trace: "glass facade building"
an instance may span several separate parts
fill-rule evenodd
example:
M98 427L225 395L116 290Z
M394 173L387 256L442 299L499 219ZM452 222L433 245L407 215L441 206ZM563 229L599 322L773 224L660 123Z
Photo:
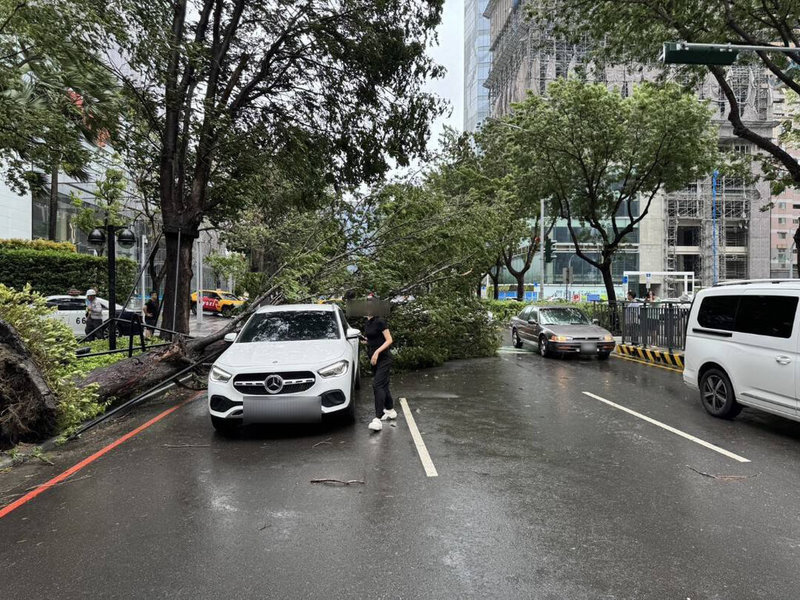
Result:
M474 131L489 114L489 91L484 85L491 68L491 56L489 48L489 21L483 14L487 7L489 0L465 0L464 55L464 131Z

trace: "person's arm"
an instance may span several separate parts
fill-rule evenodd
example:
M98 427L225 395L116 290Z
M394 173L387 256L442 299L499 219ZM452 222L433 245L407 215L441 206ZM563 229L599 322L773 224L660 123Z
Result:
M373 354L371 358L371 364L374 366L377 362L379 356L382 352L390 347L393 343L393 339L390 332L388 328L383 330L384 342Z

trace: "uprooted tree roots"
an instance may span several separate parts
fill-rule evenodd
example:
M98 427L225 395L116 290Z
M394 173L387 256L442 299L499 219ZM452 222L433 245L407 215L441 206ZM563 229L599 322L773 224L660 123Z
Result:
M15 328L4 321L0 320L0 450L11 447L20 441L32 441L56 434L57 428L57 399L45 380Z

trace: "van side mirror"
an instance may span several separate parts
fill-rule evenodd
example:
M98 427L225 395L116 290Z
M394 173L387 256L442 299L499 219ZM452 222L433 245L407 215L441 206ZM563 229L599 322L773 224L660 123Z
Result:
M350 340L351 339L357 339L359 338L361 334L360 330L356 328L348 327L347 331L346 332L346 338Z
M235 341L238 336L238 333L234 332L233 332L226 334L223 338L225 342L232 343Z

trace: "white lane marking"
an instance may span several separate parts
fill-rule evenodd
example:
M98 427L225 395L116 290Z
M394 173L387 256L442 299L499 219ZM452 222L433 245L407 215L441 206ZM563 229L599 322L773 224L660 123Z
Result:
M742 463L748 463L752 461L729 451L665 424L647 416L615 403L589 392L584 391L583 394L623 411L691 441Z
M437 477L438 473L433 463L422 438L408 404L405 398L400 398L400 403L410 431L421 461L424 469L428 477Z

